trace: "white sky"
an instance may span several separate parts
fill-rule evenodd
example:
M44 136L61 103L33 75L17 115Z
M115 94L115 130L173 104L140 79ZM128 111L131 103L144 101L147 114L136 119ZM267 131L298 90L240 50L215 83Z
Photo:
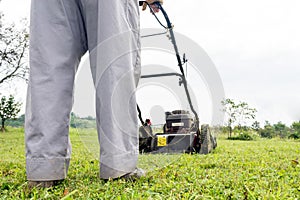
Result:
M215 64L223 81L226 97L248 102L252 106L258 109L257 118L260 121L268 120L274 122L282 121L289 124L293 121L300 120L300 106L298 105L300 101L300 81L299 77L300 73L300 28L299 24L300 16L300 0L294 0L191 0L185 1L173 0L165 0L165 8L174 24L176 31L185 35L197 42L207 53ZM28 17L30 0L2 0L0 10L4 11L7 19L17 22L21 17ZM141 22L142 28L158 27L150 14L146 13L141 13Z

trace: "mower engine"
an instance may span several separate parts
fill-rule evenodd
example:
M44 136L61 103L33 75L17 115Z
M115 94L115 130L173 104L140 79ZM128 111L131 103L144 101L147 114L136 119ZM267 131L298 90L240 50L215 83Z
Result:
M190 111L180 110L176 110L171 112L166 112L166 123L164 126L164 134L171 133L186 134L190 132L192 129L194 125L194 121L193 116L188 112Z
M197 139L197 131L194 125L194 119L188 111L182 110L176 110L171 112L166 112L166 122L163 128L163 133L159 133L153 134L151 129L150 131L150 126L144 126L140 127L140 152L165 153L186 153L195 151L194 146Z

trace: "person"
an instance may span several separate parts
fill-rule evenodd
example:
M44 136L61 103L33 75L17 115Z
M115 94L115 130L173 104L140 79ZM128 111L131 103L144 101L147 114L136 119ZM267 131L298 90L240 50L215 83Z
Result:
M69 123L73 100L74 79L81 57L89 50L90 66L96 93L96 106L97 128L100 147L100 179L112 179L122 177L140 177L145 173L137 168L138 148L138 127L136 106L135 91L140 74L140 41L138 0L116 0L112 1L96 0L31 0L30 48L30 75L27 95L25 123L26 169L28 185L33 186L49 187L66 178L71 156L71 146L69 136ZM146 0L151 4L157 0ZM158 11L154 5L154 12Z
M146 119L144 126L151 126L152 124L151 120L150 119Z

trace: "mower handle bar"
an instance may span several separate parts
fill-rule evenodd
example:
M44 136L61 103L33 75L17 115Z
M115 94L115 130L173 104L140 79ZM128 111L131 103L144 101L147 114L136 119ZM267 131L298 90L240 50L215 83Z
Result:
M139 1L139 6L142 6L144 2L145 3L146 3L150 9L157 20L160 24L162 26L166 29L168 29L170 34L170 38L175 50L176 56L178 63L178 65L182 75L182 82L184 86L189 104L191 109L195 116L196 120L197 128L199 128L199 118L197 113L192 104L191 98L189 93L187 84L186 80L185 75L182 64L181 57L179 53L175 38L174 32L173 31L173 27L166 12L163 8L160 2L155 2L150 5L148 2L144 1ZM167 23L167 27L162 24L156 15L151 7L151 5L156 5L158 9L162 12Z

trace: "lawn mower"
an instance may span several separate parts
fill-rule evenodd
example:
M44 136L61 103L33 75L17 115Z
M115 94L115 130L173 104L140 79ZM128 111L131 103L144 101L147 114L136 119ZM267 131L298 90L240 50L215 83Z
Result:
M185 73L183 66L187 61L185 54L181 57L178 49L173 30L173 27L165 10L159 2L155 2L154 5L160 10L166 21L167 25L165 26L160 20L147 2L143 1L139 1L139 5L147 4L154 16L161 26L165 28L169 34L169 37L173 45L180 73L162 73L146 75L142 75L141 78L152 78L174 76L179 77L179 85L183 85L191 112L187 110L176 110L169 112L165 112L165 123L163 127L163 131L160 133L153 133L150 120L148 119L144 122L139 106L137 105L139 119L142 125L139 129L139 149L140 153L194 153L207 154L213 150L217 145L216 137L211 134L210 126L206 124L200 125L199 118L197 113L193 106L186 79ZM150 36L154 36L157 34L149 35Z

